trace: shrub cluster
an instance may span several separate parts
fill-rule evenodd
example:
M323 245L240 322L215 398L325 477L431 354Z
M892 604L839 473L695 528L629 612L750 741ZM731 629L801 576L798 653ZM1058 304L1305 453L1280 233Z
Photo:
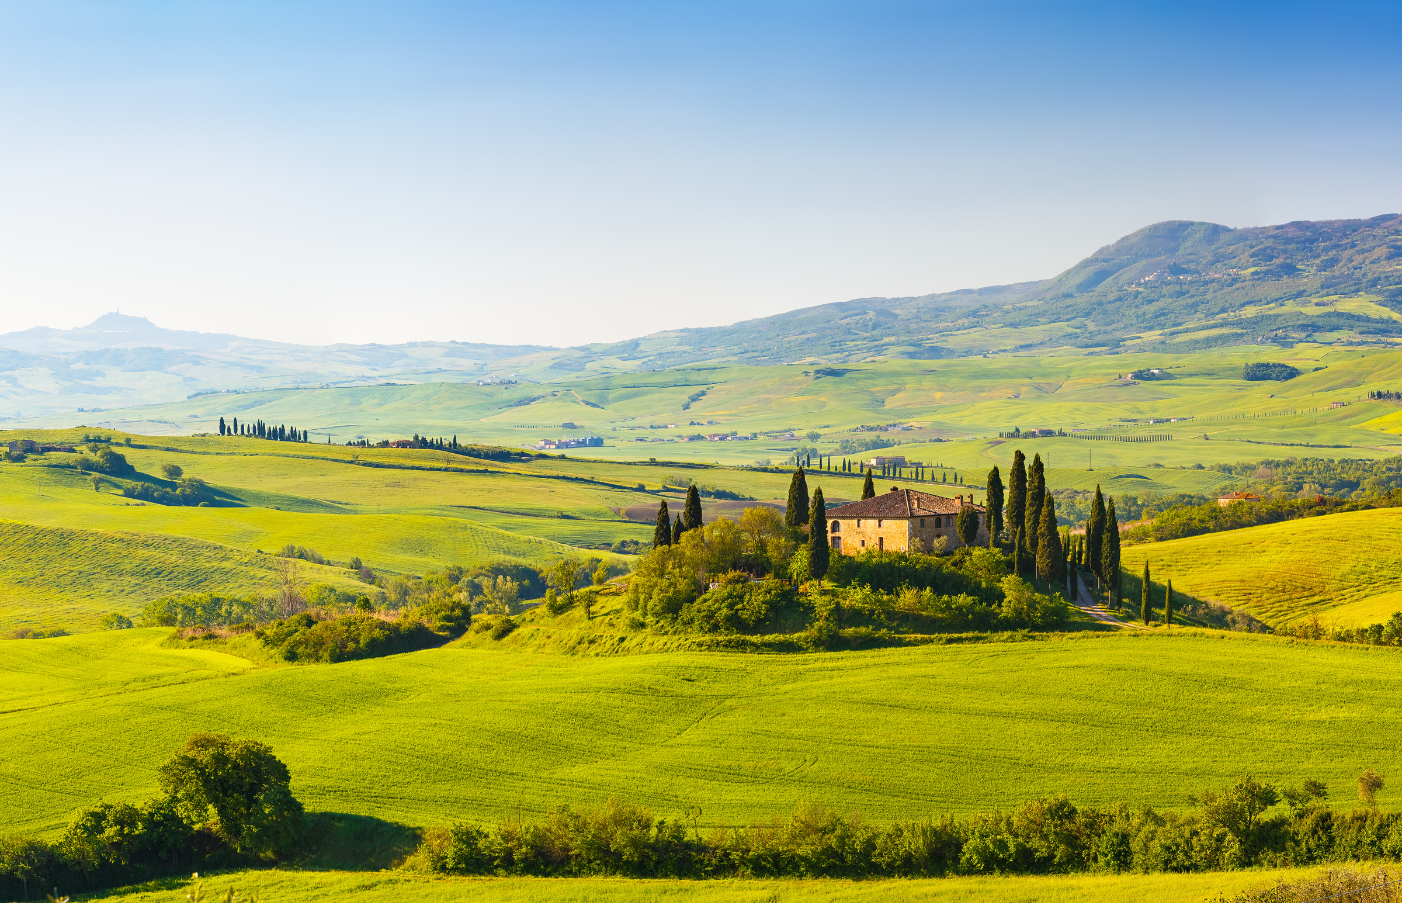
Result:
M805 806L788 819L744 828L716 830L704 837L684 820L658 819L641 807L613 802L598 810L555 809L539 821L515 821L491 827L463 824L428 831L414 861L432 871L453 874L512 874L549 876L866 878L998 874L1057 874L1081 872L1179 872L1235 869L1258 865L1277 867L1402 855L1402 815L1366 809L1344 813L1325 807L1323 786L1314 781L1282 792L1247 776L1228 788L1201 794L1189 813L1161 812L1148 807L1080 808L1065 798L1034 800L1011 812L926 819L880 827L815 806ZM1283 798L1289 811L1271 814Z
M1388 621L1360 627L1325 625L1317 614L1300 623L1277 628L1277 634L1308 640L1326 640L1378 646L1402 646L1402 611L1392 614Z
M213 499L206 483L202 479L192 477L181 480L173 490L143 480L131 483L123 487L122 493L125 497L167 506L197 506L210 503Z
M99 473L115 477L133 477L137 474L134 466L129 463L124 456L105 445L100 446L90 445L88 454L82 454L75 460L75 467L82 472Z
M68 890L98 889L203 869L269 863L296 851L305 838L303 808L290 792L290 772L265 744L214 734L195 734L159 771L162 794L139 805L103 803L78 811L63 834L53 843L26 836L0 836L0 899L23 901L58 885Z
M304 612L257 629L253 633L264 646L288 662L327 663L383 656L429 648L465 632L470 622L470 614L461 606L453 608L443 606L431 614L417 609L391 621L369 612L320 619Z

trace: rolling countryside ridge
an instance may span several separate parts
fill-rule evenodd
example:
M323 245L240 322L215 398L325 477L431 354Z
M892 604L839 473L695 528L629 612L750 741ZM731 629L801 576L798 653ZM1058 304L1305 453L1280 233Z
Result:
M1402 7L1383 3L1163 5L466 3L56 3L0 7L0 715L0 903L266 903L411 901L509 903L1397 903L1402 897L1402 139Z

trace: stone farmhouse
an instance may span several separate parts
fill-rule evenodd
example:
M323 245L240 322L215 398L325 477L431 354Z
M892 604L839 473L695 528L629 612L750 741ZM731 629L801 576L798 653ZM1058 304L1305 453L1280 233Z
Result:
M955 528L957 514L964 507L971 507L978 514L980 526L977 542L986 547L988 540L984 508L973 504L973 496L958 496L953 499L908 489L893 487L890 491L872 498L830 509L827 513L831 548L843 554L854 555L868 548L907 552L933 552L937 538L945 538L944 550L951 551L964 545Z

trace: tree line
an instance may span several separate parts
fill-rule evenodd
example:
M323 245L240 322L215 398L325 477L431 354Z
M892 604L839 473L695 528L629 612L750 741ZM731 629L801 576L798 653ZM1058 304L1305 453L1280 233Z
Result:
M228 424L221 415L218 426L220 436L237 436L258 438L276 441L309 442L309 434L304 430L284 425L270 425L259 419L251 423L245 422L241 424L236 416Z
M744 827L702 831L695 822L699 809L674 819L658 818L641 806L612 801L598 810L560 806L538 819L516 818L493 825L462 823L429 831L410 864L433 872L458 875L617 876L633 878L916 878L974 875L1195 872L1402 857L1402 814L1377 810L1375 796L1384 787L1382 777L1370 769L1358 777L1359 807L1344 812L1329 807L1326 786L1312 779L1284 789L1245 775L1230 786L1195 794L1186 813L1122 803L1108 807L1078 806L1065 797L1035 799L1015 808L963 817L932 817L880 826L815 805L805 805L789 817Z

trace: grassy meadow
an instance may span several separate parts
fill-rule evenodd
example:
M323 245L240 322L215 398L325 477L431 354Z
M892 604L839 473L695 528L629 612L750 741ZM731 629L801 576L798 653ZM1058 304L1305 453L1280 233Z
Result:
M682 881L599 878L567 879L529 878L434 878L402 873L250 871L212 876L202 881L182 879L114 892L99 898L130 903L183 903L201 882L206 894L225 894L230 888L265 903L317 900L358 900L391 903L436 903L465 899L495 903L629 903L660 900L693 903L967 903L1089 903L1110 900L1120 903L1200 903L1312 875L1317 868L1174 875L1099 875L957 878L917 880L740 880Z
M1156 585L1172 579L1175 591L1237 607L1273 624L1283 624L1317 615L1327 622L1345 625L1363 625L1385 621L1393 612L1402 610L1402 551L1396 540L1402 533L1402 508L1369 510L1311 518L1123 548L1123 565L1132 576L1140 574L1146 560Z
M414 826L542 813L555 804L593 805L615 798L638 802L669 818L699 805L701 826L746 824L786 816L808 801L884 822L946 812L962 815L1063 792L1082 804L1139 803L1181 809L1189 792L1229 783L1245 771L1281 784L1317 777L1345 805L1362 768L1396 774L1402 755L1382 725L1399 715L1402 651L1189 631L1139 636L1116 634L839 653L769 656L692 652L599 656L529 653L459 644L410 654L323 666L263 666L207 649L167 649L161 629L136 630L0 643L0 783L0 825L52 835L78 807L102 800L140 800L156 791L156 768L194 731L218 731L268 742L292 770L294 792L313 810L365 816Z

